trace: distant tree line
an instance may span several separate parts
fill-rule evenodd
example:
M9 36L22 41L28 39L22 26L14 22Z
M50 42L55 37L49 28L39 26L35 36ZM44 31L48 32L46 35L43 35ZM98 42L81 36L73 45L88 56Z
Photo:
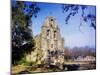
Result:
M65 50L65 58L66 60L76 58L80 56L84 57L88 56L92 56L96 57L96 53L95 48L83 47L78 47L70 48L66 47Z

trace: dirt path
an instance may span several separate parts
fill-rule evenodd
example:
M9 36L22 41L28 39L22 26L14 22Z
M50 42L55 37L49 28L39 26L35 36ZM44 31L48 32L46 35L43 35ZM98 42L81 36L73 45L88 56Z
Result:
M25 71L27 68L26 67L21 65L16 65L18 66L13 66L12 69L12 73L13 75L18 73L22 71Z

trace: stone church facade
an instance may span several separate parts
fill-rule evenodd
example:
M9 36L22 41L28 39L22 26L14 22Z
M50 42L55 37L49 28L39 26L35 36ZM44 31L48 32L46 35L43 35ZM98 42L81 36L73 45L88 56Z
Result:
M60 30L57 24L56 25L56 21L55 18L49 16L48 18L47 16L41 28L41 30L40 34L35 36L36 45L36 49L41 50L42 50L43 54L41 61L42 60L46 62L46 63L53 64L62 63L60 64L64 63L64 39L61 37Z

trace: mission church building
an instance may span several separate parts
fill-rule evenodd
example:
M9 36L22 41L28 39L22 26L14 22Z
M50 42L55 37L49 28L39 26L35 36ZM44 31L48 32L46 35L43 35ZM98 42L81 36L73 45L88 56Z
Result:
M36 35L35 37L36 45L36 49L41 50L42 50L44 54L43 55L42 59L41 60L48 62L51 64L51 63L54 64L59 63L63 63L64 61L64 39L61 37L60 30L57 24L56 25L56 21L55 18L54 18L50 16L48 18L47 16L41 28L41 30L40 34Z

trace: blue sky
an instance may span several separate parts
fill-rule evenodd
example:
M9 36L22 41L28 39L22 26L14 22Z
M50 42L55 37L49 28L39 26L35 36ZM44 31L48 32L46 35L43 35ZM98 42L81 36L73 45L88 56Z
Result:
M41 25L42 26L44 21L47 16L54 16L52 17L56 18L56 22L58 25L60 29L61 36L64 38L65 42L65 46L72 47L76 47L74 46L81 47L87 46L94 47L95 47L95 37L96 39L95 34L95 30L91 27L89 27L89 23L81 22L84 24L80 27L81 31L79 30L80 20L81 10L78 11L80 12L76 15L70 18L68 24L65 24L66 15L69 13L62 13L62 11L61 4L57 4L43 3L37 3L37 4L40 8L41 9L39 13L38 14L37 18L32 17L32 23L33 21L32 26L33 36L34 36L40 33L41 29ZM95 6L88 6L87 11L86 9L85 13L90 13L95 14Z

